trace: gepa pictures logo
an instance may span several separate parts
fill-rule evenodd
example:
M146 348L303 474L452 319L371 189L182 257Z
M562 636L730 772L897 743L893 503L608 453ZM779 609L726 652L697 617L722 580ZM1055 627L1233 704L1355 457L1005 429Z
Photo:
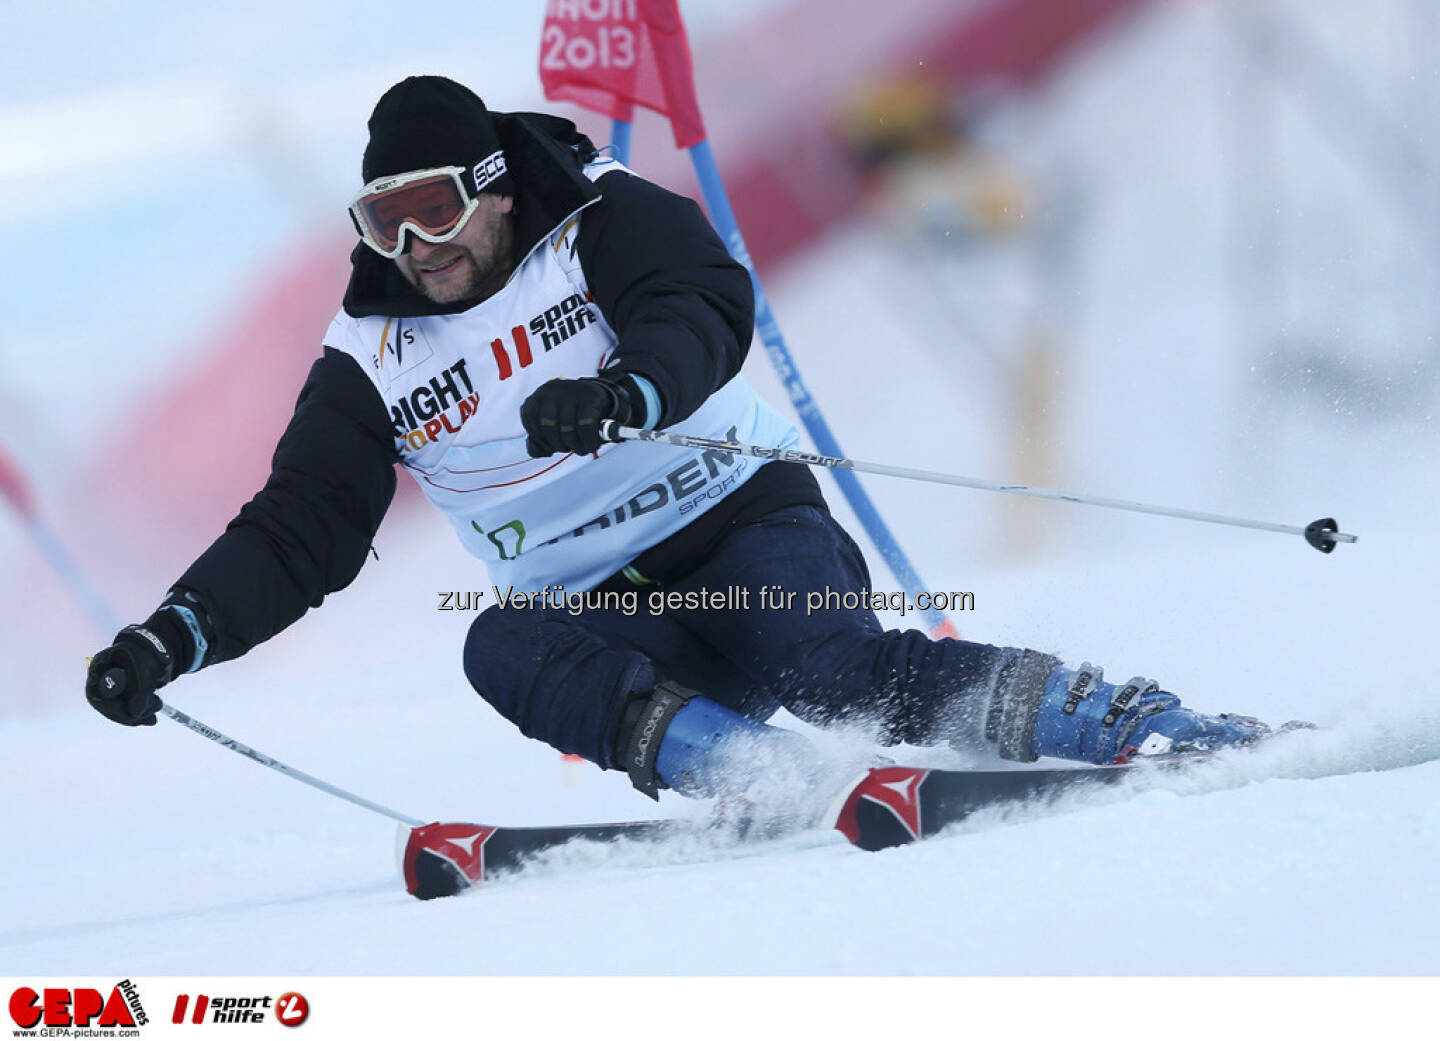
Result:
M9 1015L23 1032L19 1036L67 1036L73 1028L93 1028L91 1036L137 1036L135 1028L148 1022L135 985L127 978L114 985L108 993L92 988L45 988L41 990L23 986L12 992L8 1004Z
M176 998L171 1020L173 1024L234 1023L263 1023L269 1019L289 1027L299 1026L308 1018L309 1008L307 998L296 992L286 992L276 997L267 995L253 996L211 996L203 993L195 995L192 1005L190 994L180 994Z

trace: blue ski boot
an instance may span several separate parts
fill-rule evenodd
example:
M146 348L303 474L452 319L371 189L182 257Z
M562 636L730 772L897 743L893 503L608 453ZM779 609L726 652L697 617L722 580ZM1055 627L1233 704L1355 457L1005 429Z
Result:
M853 781L867 764L824 756L816 745L798 733L759 722L675 684L661 680L648 695L638 694L627 708L619 731L617 767L626 770L637 789L653 798L665 786L690 797L716 797L709 827L717 835L748 839L780 835L811 826L822 817L845 782Z
M703 797L740 792L762 776L779 785L804 785L823 772L820 755L812 743L799 734L747 718L733 710L668 681L660 681L649 693L632 700L622 721L617 748L620 753L618 767L627 771L635 788L655 799L663 786L688 796Z
M1122 763L1138 757L1200 752L1253 743L1271 732L1269 727L1255 718L1230 714L1204 715L1182 706L1180 699L1145 677L1134 677L1121 686L1103 681L1103 670L1085 662L1077 669L1055 668L1046 680L1030 743L1034 753L1099 764Z
M1008 649L993 685L984 722L984 740L1005 759L1029 763L1043 755L1098 764L1125 762L1135 757L1202 752L1254 742L1270 733L1270 728L1255 718L1228 714L1209 717L1182 706L1179 697L1160 689L1156 682L1138 676L1121 685L1106 683L1101 669L1086 662L1076 669L1065 668L1056 657L1032 650ZM964 727L951 741L961 748L972 744Z

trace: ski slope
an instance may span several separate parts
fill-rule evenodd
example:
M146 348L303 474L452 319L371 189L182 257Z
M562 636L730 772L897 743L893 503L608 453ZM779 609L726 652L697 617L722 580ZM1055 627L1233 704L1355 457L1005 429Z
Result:
M1145 93L1142 85L1206 82L1215 30L1203 5L1168 5L1069 74L1042 111L1018 115L1035 150L1083 156L1095 220L1083 233L1087 306L1068 329L1059 476L1070 489L1301 523L1333 512L1361 541L1322 558L1299 540L1035 502L1049 540L1028 558L1001 558L987 550L1003 509L997 497L876 479L866 482L932 588L973 591L977 610L955 620L967 636L1102 662L1112 675L1153 674L1200 709L1313 720L1327 729L1272 754L1227 758L1209 782L1043 813L982 819L928 844L866 855L836 839L729 857L701 848L564 850L529 874L424 905L403 893L390 823L293 783L172 725L122 731L81 706L79 686L61 708L0 720L0 822L9 855L0 859L0 975L1072 975L1433 975L1440 971L1440 697L1432 657L1437 554L1431 529L1440 497L1433 386L1421 412L1389 416L1342 399L1330 411L1298 409L1229 350L1212 183L1199 159L1213 152L1194 89ZM438 515L396 513L356 585L249 657L188 679L167 691L179 708L281 760L416 817L510 824L626 819L655 812L620 776L560 763L554 751L520 737L469 690L459 667L468 614L436 611L439 591L485 589L484 570L463 554ZM888 231L862 221L842 228L773 283L774 308L846 449L865 459L1002 478L1005 407L950 334L896 318L895 249ZM774 402L785 399L758 350L746 371ZM667 794L664 813L705 812ZM872 560L878 589L893 580Z
M1424 672L1292 653L1284 688L1256 682L1279 671L1265 655L1219 653L1212 683L1186 685L1197 703L1282 717L1298 710L1336 729L1276 753L1234 757L1197 795L1158 790L1062 813L983 820L927 845L867 855L836 842L710 862L706 849L580 849L459 898L419 905L402 891L389 822L311 791L165 722L151 730L121 733L79 708L10 731L0 784L21 796L6 805L6 834L20 838L0 877L6 893L21 894L0 928L0 972L7 974L244 975L693 974L1433 974L1440 812L1432 795L1440 769L1440 716L1422 695ZM454 554L426 549L420 519L355 591L316 614L287 649L283 677L260 655L172 690L176 703L229 734L327 779L420 817L517 824L633 817L654 812L619 776L562 766L553 752L514 734L466 689L456 667L464 617L442 615L412 656L390 658L356 635L374 627L374 600L429 609L435 580L457 570ZM1164 591L1134 568L1129 591L1159 599ZM1204 611L1167 615L1168 627L1204 627ZM1286 571L1264 553L1249 555L1254 570ZM1372 763L1392 770L1325 777ZM1139 931L1144 943L1099 942ZM665 811L686 813L684 801L667 795ZM1153 573L1181 565L1150 556ZM1286 779L1246 782L1277 771Z
M6 834L20 838L0 880L17 900L0 929L0 965L4 974L714 974L1433 974L1440 899L1436 881L1440 723L1422 671L1292 654L1283 689L1254 681L1277 671L1268 659L1227 652L1195 702L1282 717L1298 708L1334 729L1274 755L1234 756L1200 794L1153 791L1055 815L983 820L927 845L864 855L841 842L707 863L707 850L583 849L554 858L533 874L495 883L462 897L420 905L402 892L388 822L299 786L169 724L132 734L77 709L11 731L0 784L21 796L6 807ZM618 776L562 766L552 752L516 736L467 691L455 667L462 618L439 617L431 638L406 659L352 653L373 621L365 602L424 603L434 582L386 581L377 575L312 619L280 678L261 656L173 691L177 704L236 737L327 779L421 817L517 824L648 815L653 809ZM435 577L454 570L453 556L399 550L394 570ZM1172 625L1203 627L1203 613L1175 613ZM1131 592L1162 596L1154 580L1132 579ZM1324 775L1371 764L1395 769L1342 776ZM1144 943L1101 942L1138 932ZM1275 771L1288 778L1247 783ZM688 808L667 796L668 812Z

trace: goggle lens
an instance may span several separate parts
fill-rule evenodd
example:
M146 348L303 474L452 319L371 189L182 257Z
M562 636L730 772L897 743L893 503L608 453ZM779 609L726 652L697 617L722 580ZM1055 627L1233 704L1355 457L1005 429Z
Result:
M433 241L444 241L457 232L473 208L471 201L466 198L457 177L446 171L392 188L363 195L355 201L354 206L360 219L363 237L383 255L398 256L404 227L407 223Z

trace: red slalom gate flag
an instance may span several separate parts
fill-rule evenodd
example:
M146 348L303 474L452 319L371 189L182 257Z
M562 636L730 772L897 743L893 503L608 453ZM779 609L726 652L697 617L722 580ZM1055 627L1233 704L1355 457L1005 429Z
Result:
M21 516L27 520L33 519L35 512L35 505L28 486L18 465L11 462L4 450L0 447L0 497L8 501Z
M629 120L635 104L669 117L678 148L689 148L706 138L694 87L692 62L677 0L548 0L540 54L540 76L546 99L570 101L614 119Z

